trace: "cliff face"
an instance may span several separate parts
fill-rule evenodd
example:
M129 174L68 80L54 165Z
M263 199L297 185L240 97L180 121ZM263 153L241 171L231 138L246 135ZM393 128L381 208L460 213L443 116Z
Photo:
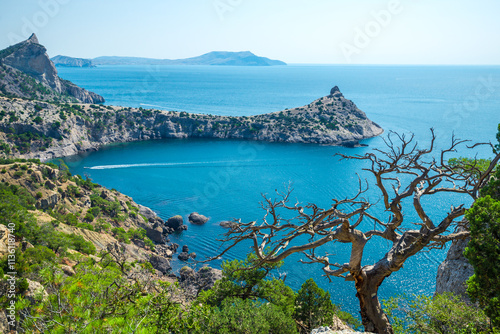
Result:
M192 114L179 112L91 105L57 105L45 102L28 101L20 99L9 99L0 97L0 110L5 110L0 115L0 139L4 141L4 154L9 153L28 158L39 158L43 160L76 154L83 151L94 150L109 143L166 138L183 138L192 137L255 140L275 142L308 143L353 146L357 145L359 140L376 136L383 132L382 128L370 120L366 116L352 101L345 99L338 89L334 88L330 95L317 100L306 106L278 112L248 117L233 117Z
M53 89L58 93L62 93L62 87L57 74L57 70L46 54L46 50L43 46L39 44L38 39L34 33L28 40L19 44L16 50L2 60L4 64L19 70L31 76L37 80Z
M453 242L448 252L445 260L439 266L436 279L436 294L440 294L444 292L451 292L462 297L462 300L469 301L466 291L467 286L466 281L474 274L474 270L472 266L464 256L463 253L470 239L468 238L464 240L457 240Z
M73 98L82 103L100 103L104 102L104 98L96 94L79 87L68 81L59 78L55 66L47 54L44 46L40 45L35 33L29 39L4 50L0 51L0 63L2 66L0 78L0 83L4 94L12 94L27 98L32 98L33 91L26 87L23 81L24 78L19 79L20 75L18 71L29 76L45 87L46 93L37 97L42 98L47 95L47 100L53 100L55 95L61 95L60 98L70 100ZM43 90L42 88L38 87L38 91Z

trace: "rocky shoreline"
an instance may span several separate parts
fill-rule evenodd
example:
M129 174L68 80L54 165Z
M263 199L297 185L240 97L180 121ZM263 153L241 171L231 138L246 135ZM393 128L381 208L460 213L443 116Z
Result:
M351 101L344 98L338 87L334 87L329 95L302 107L262 115L233 117L147 109L86 104L59 104L15 98L0 97L0 139L10 148L2 150L23 158L37 158L43 161L59 157L74 155L82 152L96 150L105 145L116 143L172 138L212 138L294 143L306 143L355 147L362 140L380 135L384 130L373 122ZM29 137L30 141L25 150L20 149L23 137Z

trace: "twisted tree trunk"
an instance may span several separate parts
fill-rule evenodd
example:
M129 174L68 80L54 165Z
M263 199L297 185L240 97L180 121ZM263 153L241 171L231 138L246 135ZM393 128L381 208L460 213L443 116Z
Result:
M389 320L387 316L384 312L378 299L378 289L384 279L388 276L375 273L372 273L363 269L359 275L354 276L355 285L357 292L356 297L358 298L360 305L360 313L365 331L382 334L393 334L394 332Z

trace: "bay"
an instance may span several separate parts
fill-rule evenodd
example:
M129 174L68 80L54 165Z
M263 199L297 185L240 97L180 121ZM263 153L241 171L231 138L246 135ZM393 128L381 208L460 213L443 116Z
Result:
M304 105L328 93L331 87L338 85L346 98L353 100L370 118L389 132L413 133L422 147L429 144L431 127L435 128L438 148L443 148L451 142L452 135L481 142L494 140L500 117L500 66L364 66L292 65L275 67L159 66L105 66L89 69L59 68L60 76L104 96L107 104L223 115L252 115ZM197 253L199 259L215 255L220 249L219 239L224 231L217 223L239 217L245 222L262 219L264 213L259 204L263 193L275 198L275 190L283 191L289 185L293 186L292 200L327 207L333 198L343 198L355 193L358 183L357 172L364 178L369 176L361 172L363 164L358 161L340 161L336 154L363 154L375 148L384 149L382 136L363 141L370 146L352 149L316 145L192 139L180 140L161 140L113 145L96 152L64 158L72 173L89 176L96 182L118 190L134 198L137 203L150 207L164 219L179 214L186 216L195 210L211 218L204 226L190 225L188 231L171 236L171 240ZM435 288L436 269L447 253L445 249L415 255L402 269L389 277L381 287L381 297L385 298L401 293L432 294ZM332 294L332 300L354 314L358 308L353 283L335 279L330 283L324 278L320 266L297 263L303 256L297 255L287 260L281 272L287 275L286 282L296 290L307 278L312 277ZM385 240L372 239L367 247L364 264L372 264L391 247ZM452 200L471 201L456 196L425 202L433 218L438 219L448 210ZM348 259L349 245L333 244L321 249L335 254L340 264ZM250 248L245 244L229 252L224 259L243 258ZM490 150L485 147L476 150L479 157L490 157ZM372 201L379 200L379 194L372 188L367 194ZM413 212L408 210L408 227L417 220ZM474 154L462 148L455 156ZM175 271L184 264L176 263ZM220 260L211 264L220 267Z

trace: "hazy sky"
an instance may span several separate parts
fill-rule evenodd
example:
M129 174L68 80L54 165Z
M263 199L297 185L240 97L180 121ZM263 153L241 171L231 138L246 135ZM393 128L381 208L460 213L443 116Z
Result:
M91 58L104 55L132 56L175 59L195 56L211 51L251 51L259 55L292 63L431 64L500 64L500 1L496 0L297 0L24 0L0 0L0 48L19 42L35 31L41 43L47 47L50 57L60 54L76 57Z

